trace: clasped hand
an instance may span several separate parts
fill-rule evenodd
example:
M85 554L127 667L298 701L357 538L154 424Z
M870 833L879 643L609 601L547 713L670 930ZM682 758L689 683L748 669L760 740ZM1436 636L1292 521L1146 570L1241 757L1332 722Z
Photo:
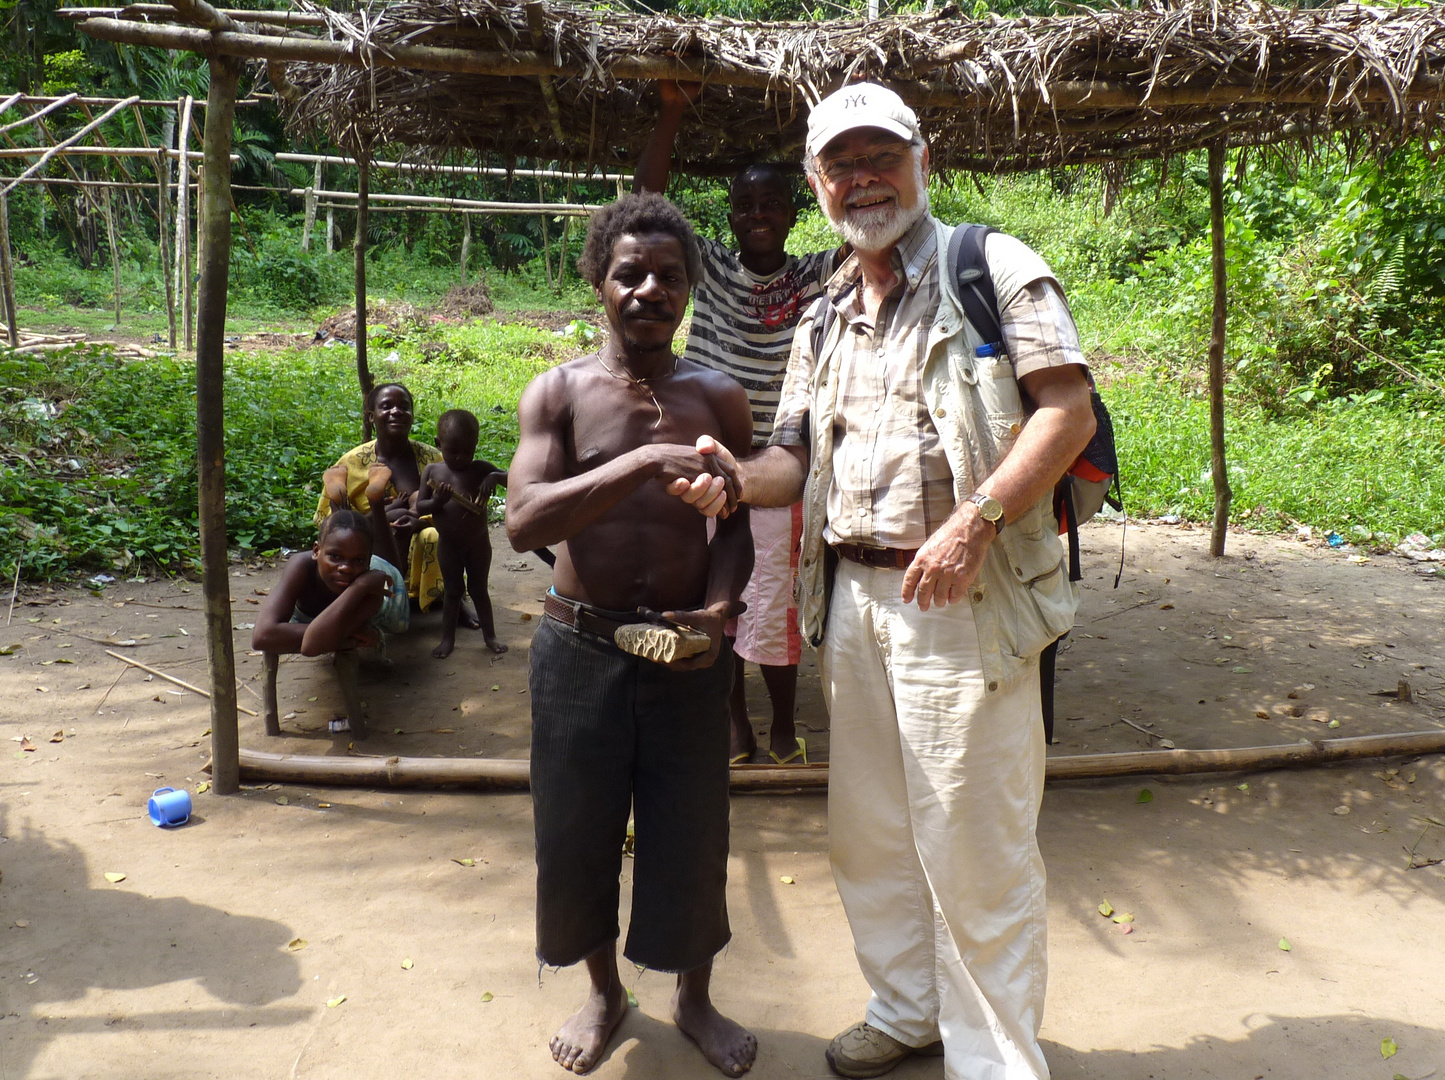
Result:
M711 436L703 435L697 440L695 451L702 459L707 471L699 471L690 481L685 473L674 479L668 485L667 490L708 517L727 517L733 512L741 498L736 458L724 445Z

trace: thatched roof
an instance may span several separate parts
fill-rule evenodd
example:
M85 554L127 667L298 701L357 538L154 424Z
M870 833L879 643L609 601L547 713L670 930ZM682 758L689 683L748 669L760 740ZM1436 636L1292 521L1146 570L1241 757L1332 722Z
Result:
M1007 170L1168 155L1218 141L1240 146L1313 139L1341 131L1377 150L1437 130L1445 111L1445 7L1294 9L1244 2L1162 4L1049 18L965 18L953 7L931 14L801 23L756 23L596 10L550 0L522 4L480 0L402 0L371 12L341 13L299 0L306 21L342 62L273 64L271 70L288 99L288 121L355 151L393 141L441 152L462 150L610 168L634 163L657 114L652 78L701 75L706 87L677 139L680 169L717 174L756 160L797 160L802 148L808 105L844 82L865 77L892 83L919 111L938 167ZM299 45L281 59L303 58Z

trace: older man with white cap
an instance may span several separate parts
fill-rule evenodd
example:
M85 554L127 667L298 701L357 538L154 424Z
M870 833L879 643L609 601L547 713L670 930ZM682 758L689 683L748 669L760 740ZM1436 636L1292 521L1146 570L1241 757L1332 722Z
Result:
M992 232L984 248L1001 315L1002 342L966 320L947 261L951 229L928 214L929 152L913 110L885 86L849 84L819 103L810 114L804 166L822 209L854 251L798 326L770 446L735 463L739 499L763 507L805 499L798 603L802 632L817 648L831 717L830 826L833 870L872 996L864 1020L834 1038L826 1055L842 1077L879 1076L910 1055L943 1055L949 1080L1044 1080L1049 1072L1038 1042L1046 978L1044 870L1035 835L1045 773L1037 655L1071 626L1076 604L1050 503L1054 485L1090 440L1094 427L1082 350L1060 286L1045 262L1015 238ZM675 480L673 491L709 514L724 509L720 482ZM731 459L725 447L701 448Z

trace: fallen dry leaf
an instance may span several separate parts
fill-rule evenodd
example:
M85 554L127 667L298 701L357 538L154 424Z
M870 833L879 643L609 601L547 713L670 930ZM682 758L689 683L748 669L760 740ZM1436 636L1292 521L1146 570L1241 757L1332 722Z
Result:
M65 734L64 730L57 730L51 737L49 741L52 743L62 743L65 738Z
M1120 913L1112 916L1112 921L1118 924L1130 924L1134 922L1134 915L1130 913Z
M1098 911L1101 916L1108 917L1114 915L1114 907L1106 900L1098 905Z
M204 781L197 785L196 791L198 795L209 791L211 786L209 781Z
M308 944L307 940L299 937L291 940L286 947L288 951L295 952L299 951L305 948Z
M1393 1038L1385 1038L1380 1045L1380 1051L1383 1059L1388 1059L1393 1056L1398 1052L1398 1046L1396 1042Z
M1343 816L1347 815L1351 812L1351 808L1347 805L1339 805L1333 809L1332 813L1338 816Z
M13 925L16 927L22 929L28 928L30 924L28 920L24 919L15 919Z
M127 875L120 872L105 872L103 876L109 883L118 883L126 880Z
M403 970L411 970L414 966L414 962L410 957L402 959L401 966Z
M344 994L330 999L325 1003L328 1008L336 1008L347 1000L347 998Z
M486 992L483 992L480 997L480 1001L484 1003L490 1002L494 999L494 995L490 991ZM631 999L631 993L629 990L629 999Z
M1282 951L1288 952L1292 950L1292 945L1288 940L1282 937L1278 943L1278 948Z
M470 858L453 858L452 861L464 867L473 867L476 865L474 859Z
M780 883L787 885L791 885L795 883L795 879L791 876L784 875L780 877Z
M35 752L37 749L36 745L27 737L22 737L20 744L22 751Z
M280 795L282 796L277 796L275 800L276 804L284 806L289 804L290 800L286 795Z

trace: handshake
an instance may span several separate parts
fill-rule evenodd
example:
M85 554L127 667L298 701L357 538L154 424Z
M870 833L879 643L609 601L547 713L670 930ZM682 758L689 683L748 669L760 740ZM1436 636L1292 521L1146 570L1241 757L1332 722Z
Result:
M728 517L743 499L742 485L737 462L732 453L721 443L707 434L698 438L694 448L703 468L690 480L685 472L677 469L672 479L667 482L667 490L708 517ZM692 464L697 465L695 457Z

